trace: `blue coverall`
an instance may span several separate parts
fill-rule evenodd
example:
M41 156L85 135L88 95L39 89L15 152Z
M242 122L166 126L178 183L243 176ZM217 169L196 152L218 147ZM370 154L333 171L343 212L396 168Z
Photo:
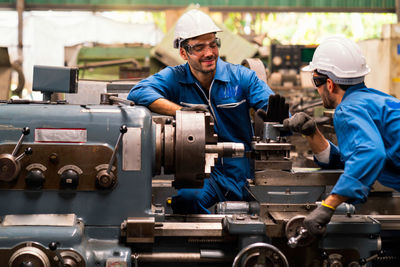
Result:
M340 177L333 189L331 193L341 195L349 198L348 202L357 203L366 201L369 192L373 183L377 180L382 184L400 192L400 100L382 92L371 88L367 88L363 82L347 89L340 104L336 107L334 115L334 126L338 141L338 148L331 143L330 160L328 164L317 163L322 167L335 168L344 168L344 172Z
M266 109L269 96L273 93L266 83L259 79L253 71L239 65L229 64L218 58L214 79L209 90L205 90L191 73L188 63L172 67L167 67L158 73L143 80L130 91L128 99L140 105L148 106L156 100L162 98L167 99L182 106L190 106L190 104L203 104L207 106L213 115L215 124L214 129L218 135L218 142L233 142L244 143L246 151L249 151L253 134L253 130L249 113L249 108L260 109ZM246 186L248 178L253 178L253 172L248 158L223 158L218 160L209 179L205 179L203 189L180 189L177 195L172 198L172 208L174 212L179 214L198 213L209 213L208 208L218 202L229 200L244 200L247 196Z

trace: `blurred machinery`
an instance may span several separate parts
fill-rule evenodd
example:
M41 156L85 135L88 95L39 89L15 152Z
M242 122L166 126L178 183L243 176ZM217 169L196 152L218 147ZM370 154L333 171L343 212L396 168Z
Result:
M381 38L364 40L358 42L369 66L371 68L371 72L365 77L365 82L368 87L376 88L376 89L392 95L398 98L400 97L400 44L400 24L384 24L382 28Z
M149 45L137 44L115 44L111 45L95 43L91 43L87 44L81 44L64 48L64 52L65 62L65 66L74 67L78 66L80 70L80 79L110 80L133 79L142 79L158 71L165 66L157 60L151 57L150 52L153 47Z
M239 157L244 155L244 144L218 142L214 130L211 114L199 112L177 112L175 117L152 114L146 109L111 93L103 94L100 105L68 104L64 101L50 102L50 94L54 92L75 94L79 85L77 69L35 67L34 90L44 91L46 98L42 101L8 101L0 104L0 214L1 218L0 231L0 266L24 267L77 266L246 266L381 266L380 262L398 264L400 224L398 197L389 191L376 191L375 200L382 200L357 207L345 205L338 208L324 238L316 241L302 228L302 219L315 207L340 175L340 170L325 171L293 167L290 155L292 145L281 134L282 125L275 123L265 123L262 135L254 138L251 153L245 153L255 161L255 178L249 187L253 201L218 203L212 215L183 215L171 214L165 200L156 196L173 188L200 187L211 171L216 157ZM170 174L163 182L151 181L158 174ZM373 205L384 201L386 205Z
M10 60L8 52L8 48L4 47L0 47L0 100L7 100L12 94L15 95L21 96L24 86L25 82L25 78L22 69L21 62L18 61L10 62ZM12 75L13 71L18 74L18 83L16 87L13 91L11 91Z
M305 87L309 84L308 81L302 81L301 72L301 67L308 64L312 59L312 57L317 46L315 45L289 45L271 44L270 50L269 65L270 76L269 79L269 84L274 90L287 89L300 89Z

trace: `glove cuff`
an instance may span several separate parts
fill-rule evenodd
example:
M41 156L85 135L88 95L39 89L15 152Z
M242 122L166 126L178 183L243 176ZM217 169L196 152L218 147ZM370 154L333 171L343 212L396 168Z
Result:
M324 200L323 200L321 204L321 205L330 209L334 211L336 210L333 206L326 204Z

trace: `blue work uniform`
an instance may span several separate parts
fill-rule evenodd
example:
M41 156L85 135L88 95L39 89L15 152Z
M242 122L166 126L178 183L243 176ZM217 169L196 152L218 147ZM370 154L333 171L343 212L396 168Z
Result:
M347 89L340 104L336 107L334 115L334 125L338 141L338 148L331 143L330 160L328 164L318 164L322 167L339 168L344 166L344 172L340 177L333 189L331 193L343 196L348 197L350 202L354 203L365 202L372 185L377 180L382 184L395 190L400 191L400 100L382 92L371 88L367 88L363 82Z
M233 142L244 143L246 151L250 150L253 131L249 114L249 108L260 109L266 109L269 96L273 93L266 83L259 79L253 71L245 67L228 63L218 58L216 66L216 72L209 90L202 88L198 80L192 75L188 63L172 67L167 67L158 73L143 80L130 91L128 98L139 105L148 106L156 100L162 98L167 99L182 106L189 106L195 104L202 104L207 106L214 118L214 130L218 135L218 142ZM253 174L249 159L245 158L222 158L217 161L209 179L205 179L203 189L180 189L177 195L172 198L172 206L174 213L184 214L193 213L209 213L208 208L218 202L229 200L244 200L247 194L246 187L248 177L253 179Z

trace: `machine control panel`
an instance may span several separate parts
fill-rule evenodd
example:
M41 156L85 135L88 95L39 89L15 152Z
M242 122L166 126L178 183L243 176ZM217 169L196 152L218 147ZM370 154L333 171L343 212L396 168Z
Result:
M22 144L20 150L25 150L30 148L33 153L30 156L22 158L19 162L20 166L20 171L15 171L15 175L11 180L7 173L3 173L4 165L2 168L4 179L0 180L0 189L14 189L18 190L25 189L58 190L70 189L74 190L89 191L103 189L108 189L115 185L117 178L116 171L112 172L112 178L108 179L105 174L109 166L109 162L113 154L113 149L105 145L59 144ZM15 144L4 144L0 146L0 154L6 155L13 151ZM116 170L117 161L113 160L110 170Z

